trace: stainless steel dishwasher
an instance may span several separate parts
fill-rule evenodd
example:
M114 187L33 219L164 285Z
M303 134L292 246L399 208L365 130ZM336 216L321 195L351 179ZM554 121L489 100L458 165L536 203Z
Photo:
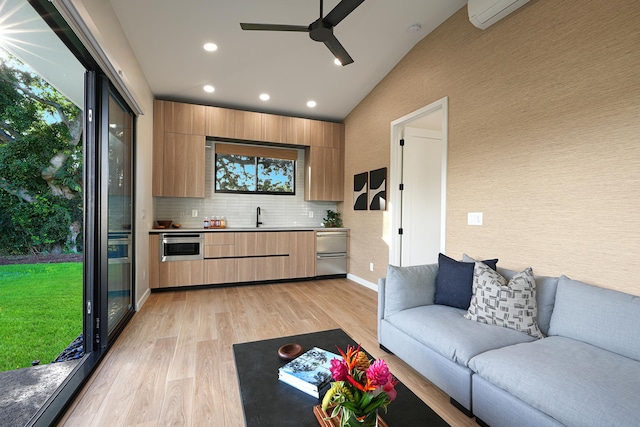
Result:
M318 231L316 234L316 276L335 276L339 275L344 276L347 274L347 241L348 235L347 231Z

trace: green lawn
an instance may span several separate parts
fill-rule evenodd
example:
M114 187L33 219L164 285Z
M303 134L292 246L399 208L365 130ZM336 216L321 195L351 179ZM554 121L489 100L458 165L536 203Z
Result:
M82 331L82 304L83 298L82 263L53 263L49 264L17 264L0 266L0 371L11 370L31 366L32 360L40 360L42 364L51 363Z

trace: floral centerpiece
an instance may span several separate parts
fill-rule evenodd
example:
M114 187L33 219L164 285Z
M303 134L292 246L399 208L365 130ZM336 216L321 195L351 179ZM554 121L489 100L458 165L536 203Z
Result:
M343 360L335 358L331 360L331 374L334 381L322 400L322 408L325 412L329 407L333 406L331 418L340 415L340 427L368 427L377 425L377 413L379 408L386 410L387 406L396 398L395 386L397 382L391 374L385 361L381 359L370 361L364 352L360 350L360 345L356 348L348 345L346 353L338 348Z

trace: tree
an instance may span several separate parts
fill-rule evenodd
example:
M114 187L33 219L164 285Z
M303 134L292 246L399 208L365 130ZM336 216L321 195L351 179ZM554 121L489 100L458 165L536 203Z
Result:
M294 193L294 161L281 159L252 156L246 156L231 154L216 154L216 190L231 192L285 193Z
M15 254L34 253L62 249L66 244L73 249L82 224L82 111L59 92L17 59L4 51L0 51L0 227L3 231L0 235L0 254Z

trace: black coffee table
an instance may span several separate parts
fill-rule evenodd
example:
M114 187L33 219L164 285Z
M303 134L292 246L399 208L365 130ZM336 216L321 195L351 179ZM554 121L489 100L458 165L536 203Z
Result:
M300 343L305 351L315 346L337 353L336 345L345 350L348 344L357 345L341 328L320 332L238 344L234 344L233 348L246 426L253 427L289 426L294 427L318 427L319 423L313 413L313 406L319 404L320 401L278 380L278 369L285 364L277 355L278 347L288 343ZM400 382L396 387L397 399L390 404L386 415L383 410L380 414L390 427L396 427L412 425L429 426L447 426L449 425L405 386Z

